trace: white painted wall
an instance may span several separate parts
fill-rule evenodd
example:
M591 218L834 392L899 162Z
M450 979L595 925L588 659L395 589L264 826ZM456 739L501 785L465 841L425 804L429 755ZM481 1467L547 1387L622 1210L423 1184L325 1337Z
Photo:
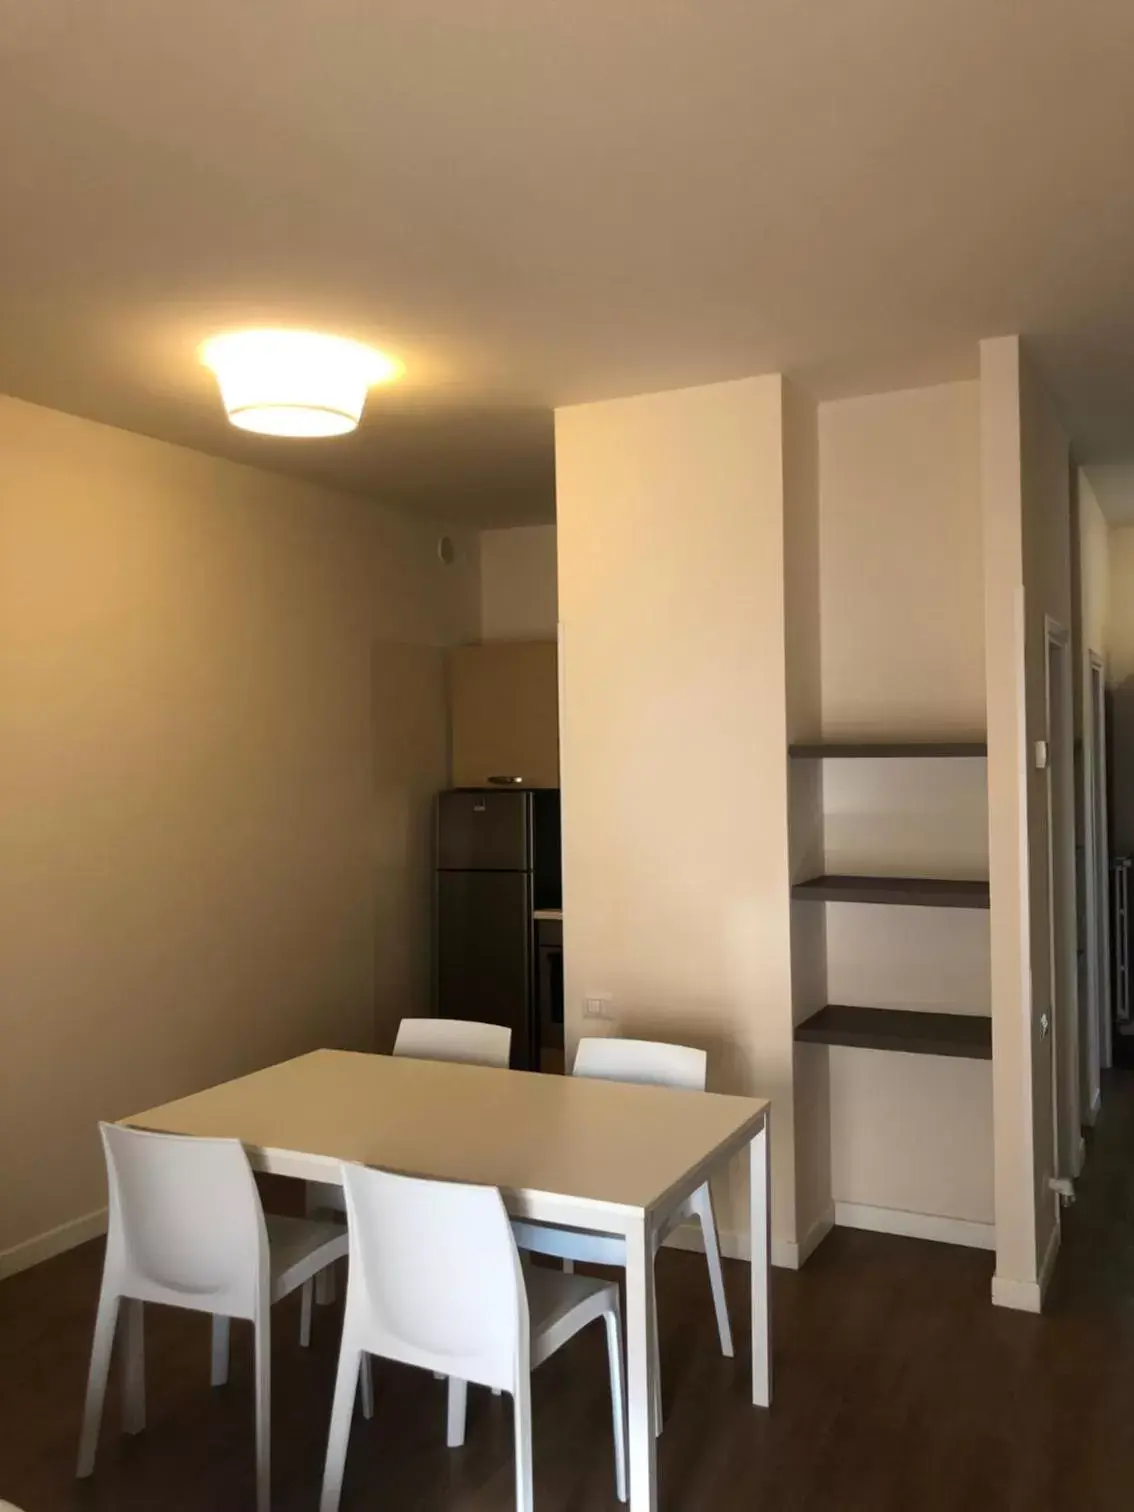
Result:
M979 384L959 382L827 403L820 407L821 524L822 730L829 737L909 737L983 735L985 723ZM986 1063L841 1049L830 1051L833 1195L838 1204L906 1211L985 1224L994 1220L991 1067ZM825 867L826 871L984 878L988 863L986 771L983 761L855 760L823 763ZM976 1013L989 1012L989 920L982 912L827 905L827 987L831 1002Z
M1069 445L1048 391L1014 336L981 343L982 472L985 554L986 667L989 728L990 870L993 926L991 938L997 1266L992 1295L1002 1304L1037 1310L1058 1243L1054 1207L1047 1185L1055 1164L1048 1051L1038 1020L1054 999L1049 949L1047 781L1031 760L1036 741L1045 738L1045 615L1072 624ZM1075 942L1064 937L1062 967ZM1063 984L1074 996L1074 970Z
M791 478L806 474L806 413L785 424L783 380L767 377L558 410L556 416L560 612L564 636L562 723L567 1036L572 1044L583 1030L582 998L592 990L613 994L616 1032L701 1045L709 1049L711 1086L773 1098L774 1239L781 1257L797 1240L789 875L785 594L785 434L792 453ZM747 1205L741 1181L721 1213L725 1228L743 1225Z
M1128 753L1134 749L1134 526L1122 526L1111 531L1109 540L1108 609L1106 640L1107 665L1115 750ZM1112 823L1116 854L1134 854L1134 781L1128 780L1120 765L1112 774Z
M1094 657L1103 663L1105 678L1109 587L1109 530L1089 476L1080 468L1076 474L1072 500L1074 675L1076 760L1076 826L1079 837L1077 882L1080 937L1084 945L1079 964L1081 1101L1086 1121L1093 1122L1101 1103L1101 1067L1110 1035L1109 951L1107 937L1109 902L1107 887L1099 883L1100 860L1104 877L1110 868L1106 828L1097 824L1093 801L1096 763L1092 671Z
M481 587L481 637L486 640L554 639L558 630L556 525L551 524L486 530L480 534Z
M1134 678L1134 526L1119 526L1110 531L1109 543L1106 644L1110 685L1117 687Z
M1088 475L1080 468L1078 475L1079 499L1079 535L1082 570L1082 626L1084 651L1106 659L1109 641L1110 583L1110 530ZM1124 604L1134 599L1134 573L1119 592ZM1134 668L1134 639L1132 637L1130 655ZM1134 529L1128 533L1134 539Z
M322 1044L364 1048L389 1044L397 1017L427 1003L431 795L446 780L444 646L475 632L478 587L475 535L458 535L459 563L447 569L435 557L436 530L365 501L0 397L0 1089L0 1272L44 1254L37 1237L101 1208L106 1198L96 1120L123 1116Z

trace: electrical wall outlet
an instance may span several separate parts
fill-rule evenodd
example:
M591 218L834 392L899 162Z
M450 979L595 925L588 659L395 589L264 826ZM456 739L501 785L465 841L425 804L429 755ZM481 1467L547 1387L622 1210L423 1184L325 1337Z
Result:
M591 1019L610 1020L614 1018L612 997L608 994L592 994L584 997L583 1010L584 1018Z

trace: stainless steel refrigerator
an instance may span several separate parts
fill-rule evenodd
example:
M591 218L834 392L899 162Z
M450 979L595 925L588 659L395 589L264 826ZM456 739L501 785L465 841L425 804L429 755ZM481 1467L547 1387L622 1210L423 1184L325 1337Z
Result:
M537 1067L539 1052L535 1005L534 911L561 907L559 793L553 790L500 791L461 788L439 794L436 825L435 1014L506 1025L512 1029L512 1066L522 1070Z

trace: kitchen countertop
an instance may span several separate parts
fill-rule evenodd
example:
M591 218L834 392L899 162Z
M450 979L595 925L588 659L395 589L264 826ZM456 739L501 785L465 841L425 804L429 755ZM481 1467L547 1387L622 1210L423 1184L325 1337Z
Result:
M563 921L563 911L560 909L540 909L534 911L532 916L534 920L538 921L542 920L547 921Z

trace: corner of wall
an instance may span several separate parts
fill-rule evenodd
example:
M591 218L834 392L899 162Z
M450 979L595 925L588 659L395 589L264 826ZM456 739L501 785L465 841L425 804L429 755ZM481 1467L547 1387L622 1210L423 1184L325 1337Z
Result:
M818 736L822 723L821 666L820 502L818 408L813 396L787 379L783 384L783 456L785 667L786 733L789 742ZM800 1265L833 1225L830 1099L830 1056L826 1047L792 1043L795 1210L790 1242ZM787 761L790 882L823 869L824 835L823 769L821 763ZM791 1029L826 1003L826 909L789 901L791 948Z

